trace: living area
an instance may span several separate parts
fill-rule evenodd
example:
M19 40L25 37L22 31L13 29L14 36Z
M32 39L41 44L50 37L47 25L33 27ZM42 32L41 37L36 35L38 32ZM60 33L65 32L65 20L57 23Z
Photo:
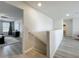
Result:
M17 21L0 21L0 44L8 45L9 44L13 44L20 41L20 32L19 23L16 24L15 22Z
M14 56L22 53L22 28L23 14L23 10L20 9L8 4L9 3L1 2L0 0L0 58L5 57L13 57Z

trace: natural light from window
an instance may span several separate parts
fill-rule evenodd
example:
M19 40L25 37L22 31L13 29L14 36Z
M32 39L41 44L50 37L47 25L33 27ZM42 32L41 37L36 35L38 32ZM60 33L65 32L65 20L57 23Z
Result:
M3 32L8 32L9 30L10 23L8 22L3 22Z

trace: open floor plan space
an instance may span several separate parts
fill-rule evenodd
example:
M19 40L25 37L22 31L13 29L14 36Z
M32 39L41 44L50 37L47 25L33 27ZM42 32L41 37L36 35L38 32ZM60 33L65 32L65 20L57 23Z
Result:
M0 1L0 58L79 58L79 1L44 1L40 0L42 1Z

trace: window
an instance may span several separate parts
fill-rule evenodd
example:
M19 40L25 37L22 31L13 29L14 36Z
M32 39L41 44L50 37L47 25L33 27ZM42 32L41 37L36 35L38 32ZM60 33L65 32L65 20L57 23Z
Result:
M8 32L9 30L9 26L10 26L9 22L3 22L3 32Z

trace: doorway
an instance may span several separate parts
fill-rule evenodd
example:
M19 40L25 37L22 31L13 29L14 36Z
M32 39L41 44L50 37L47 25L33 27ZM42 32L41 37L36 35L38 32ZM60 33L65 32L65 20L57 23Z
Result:
M72 31L73 27L71 26L73 26L72 21L72 19L65 19L63 22L63 30L64 36L72 36Z

